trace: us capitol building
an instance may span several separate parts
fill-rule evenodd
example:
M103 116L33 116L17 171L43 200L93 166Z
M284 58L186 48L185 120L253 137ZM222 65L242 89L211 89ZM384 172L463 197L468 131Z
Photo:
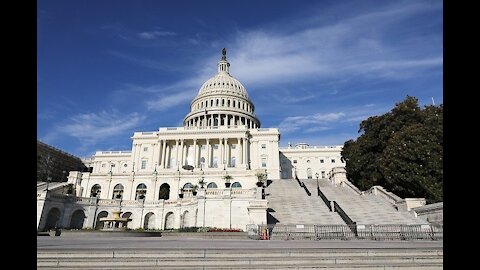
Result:
M356 189L345 177L344 163L341 159L342 146L311 146L303 143L283 148L279 148L280 132L277 128L264 128L255 114L255 106L249 97L246 88L230 74L230 66L224 49L218 65L218 73L204 83L191 103L189 113L185 116L182 127L162 127L155 131L133 133L131 151L97 151L93 157L82 160L91 172L69 171L68 183L50 184L50 188L45 188L45 183L37 182L37 231L54 227L69 228L104 228L103 218L112 216L112 211L121 212L121 217L130 220L126 226L131 229L169 229L185 227L208 227L245 229L248 224L270 224L272 218L278 223L292 223L289 214L282 216L283 203L287 204L286 198L296 192L302 192L300 196L306 196L303 190L315 185L325 186L325 195L336 196L327 189ZM292 217L298 222L345 223L332 212L327 212L320 221ZM385 190L378 188L367 192L392 196ZM311 203L318 213L323 213L320 204ZM71 186L70 194L64 194L64 184ZM266 209L276 208L277 216L272 216ZM303 189L298 188L299 179L303 179ZM425 204L424 200L417 202L417 207Z

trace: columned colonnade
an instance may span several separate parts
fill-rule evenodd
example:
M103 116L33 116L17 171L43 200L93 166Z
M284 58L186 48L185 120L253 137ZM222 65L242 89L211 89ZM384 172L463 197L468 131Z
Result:
M186 122L185 121L185 126L190 127L204 127L211 126L209 127L218 126L240 126L245 125L249 128L259 128L259 124L256 121L249 117L240 116L236 115L224 114L205 114L207 115L202 115L195 117L193 117Z
M214 157L218 162L216 167L233 167L234 164L231 164L231 158L235 157L235 167L246 168L249 158L249 152L248 150L249 142L248 138L242 137L234 138L220 138L198 139L161 139L155 144L152 154L152 159L148 158L149 162L151 159L154 163L147 166L152 169L160 169L180 167L188 164L199 169L202 164L202 158L204 158L203 168L210 168L214 167ZM142 159L140 153L143 144L136 143L133 150L136 158L134 162L139 165L134 170L141 170L141 163ZM214 149L214 145L218 145L218 149ZM231 147L235 145L234 149ZM172 164L174 158L174 163Z

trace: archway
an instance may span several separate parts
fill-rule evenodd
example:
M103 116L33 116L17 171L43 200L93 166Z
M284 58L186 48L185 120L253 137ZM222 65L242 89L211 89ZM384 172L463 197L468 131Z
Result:
M165 229L173 229L174 227L174 216L173 212L168 212L165 217Z
M124 186L122 184L118 184L114 186L113 192L112 199L122 199L124 190Z
M147 188L145 184L142 183L137 186L136 191L135 200L142 199L144 199L146 195L147 191Z
M132 212L126 212L121 215L122 218L126 218L133 219L132 216ZM127 224L127 228L131 229L131 222L128 222Z
M150 212L146 214L144 222L144 229L155 229L155 214L152 212Z
M60 217L60 210L57 208L53 208L51 209L50 209L49 213L48 213L46 222L45 229L48 230L52 228L56 228L58 225Z
M182 222L182 226L180 227L192 227L191 215L189 211L185 211L183 215Z
M167 200L169 199L170 191L170 186L167 184L165 183L160 186L159 195L159 200L162 199Z
M99 184L95 184L91 189L90 197L95 197L99 198L101 194L101 186Z
M101 219L100 218L106 217L108 216L108 212L106 211L101 211L97 216L95 228L97 230L103 228L104 224L104 222L99 220Z
M77 209L72 215L70 223L70 229L82 229L84 224L85 216L84 211L80 209Z

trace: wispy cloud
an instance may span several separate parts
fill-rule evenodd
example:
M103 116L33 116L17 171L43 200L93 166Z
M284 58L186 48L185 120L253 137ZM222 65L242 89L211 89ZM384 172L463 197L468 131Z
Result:
M144 32L138 33L138 36L143 39L155 39L159 37L175 36L178 35L174 32L164 31L150 31L148 32Z
M78 114L72 117L64 123L57 126L43 138L44 141L49 142L61 136L70 136L80 140L82 145L93 145L98 141L107 139L124 133L138 126L145 117L137 113L123 114L115 110L111 111L102 111L98 113L94 113Z
M334 121L338 121L338 120L346 115L342 112L332 113L322 114L320 113L312 115L308 115L289 117L285 118L279 125L279 128L285 133L296 131L302 128L311 132L320 130L324 130L328 129L328 124Z
M109 50L107 53L114 56L131 63L137 65L145 67L163 71L167 70L170 71L175 70L175 67L170 65L166 64L163 62L156 61L151 59L138 56L134 56L130 54L127 54L115 51Z

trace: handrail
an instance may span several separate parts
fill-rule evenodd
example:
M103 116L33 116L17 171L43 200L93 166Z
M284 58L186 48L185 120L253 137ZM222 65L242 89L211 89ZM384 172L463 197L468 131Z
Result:
M317 185L317 193L324 202L330 211L333 211L331 205L331 201L329 200L328 199L325 194L321 191L319 187Z
M340 206L336 201L332 201L334 202L334 206L335 212L337 212L340 216L345 222L345 223L349 225L355 224L357 223L353 221Z

